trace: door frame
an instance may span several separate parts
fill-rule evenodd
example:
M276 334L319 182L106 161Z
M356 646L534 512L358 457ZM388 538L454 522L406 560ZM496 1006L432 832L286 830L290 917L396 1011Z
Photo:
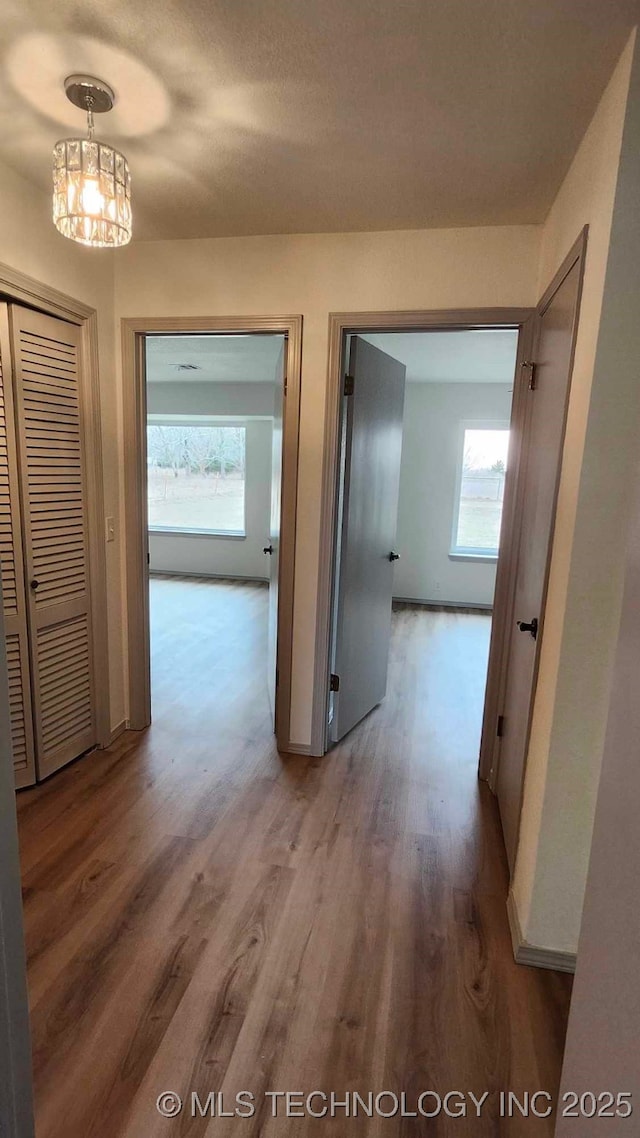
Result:
M166 317L121 318L124 391L123 409L125 508L128 688L129 692L129 728L140 731L151 724L150 644L148 568L147 483L147 449L146 444L147 398L144 350L144 337L155 334L176 335L204 333L245 334L276 333L286 336L283 421L281 528L278 576L278 606L276 720L278 749L287 752L290 742L290 720L294 577L299 439L302 333L302 315L278 316Z
M496 596L499 588L505 619L500 628L492 630L489 658L488 679L480 749L479 776L488 782L492 792L496 791L500 758L500 738L497 732L498 719L505 698L509 657L509 630L513 623L520 534L520 523L513 535L512 559L507 574L506 567L499 564L496 582ZM524 794L524 780L544 632L544 620L553 548L557 505L561 474L567 416L581 305L589 227L585 225L544 292L535 310L535 316L543 314L570 271L579 262L579 275L576 314L572 335L562 434L562 447L556 476L548 552L546 560L537 638L528 721L525 739L525 755L520 801L520 816ZM529 419L527 414L521 458L521 471L525 472L530 448ZM519 480L517 519L521 521L525 479L523 473ZM534 365L537 344L531 343Z
M339 433L346 339L347 335L376 332L462 331L483 328L512 328L518 330L518 336L511 423L512 433L510 467L512 474L506 478L502 529L498 561L513 562L513 536L519 476L521 446L525 425L527 373L524 366L529 356L534 309L518 307L471 309L349 312L333 313L329 315L329 352L325 412L324 457L323 461L317 603L311 743L311 755L323 755L327 752L331 632L335 585L337 503L339 486ZM499 608L494 602L494 621L504 630L505 614L501 596Z
M22 305L79 326L81 332L78 383L81 430L86 444L85 474L90 584L90 604L95 684L96 739L99 748L106 748L112 741L110 714L109 660L108 638L104 492L99 361L98 322L96 309L64 293L8 266L0 263L0 300Z
M16 811L16 799L10 725L8 676L1 587L0 583L0 991L4 994L0 1000L0 1117L5 1121L7 1138L34 1138L32 1061L26 964L23 930L23 911Z

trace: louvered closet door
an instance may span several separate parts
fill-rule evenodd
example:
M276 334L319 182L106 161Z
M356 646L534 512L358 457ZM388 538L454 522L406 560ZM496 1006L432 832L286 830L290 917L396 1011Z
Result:
M96 744L96 735L84 460L78 389L79 329L65 322L12 305L10 312L14 363L24 541L27 577L33 703L38 777L44 777Z
M9 687L12 745L16 787L32 785L35 781L34 746L30 688L26 601L21 538L20 508L11 371L10 343L7 306L0 303L0 562Z

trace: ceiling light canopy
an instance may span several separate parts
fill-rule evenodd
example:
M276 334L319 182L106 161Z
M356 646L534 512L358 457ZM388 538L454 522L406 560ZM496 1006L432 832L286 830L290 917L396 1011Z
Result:
M59 232L64 236L90 247L116 247L125 245L131 240L132 222L130 194L131 182L128 164L124 155L110 146L94 138L93 114L108 112L113 106L115 96L110 87L100 80L85 75L71 75L65 81L65 90L70 102L87 112L88 137L64 139L55 144L53 159L53 221Z

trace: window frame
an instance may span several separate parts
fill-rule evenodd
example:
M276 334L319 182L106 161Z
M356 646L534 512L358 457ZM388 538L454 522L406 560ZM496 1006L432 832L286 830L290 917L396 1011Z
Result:
M509 419L465 419L459 421L457 436L457 465L454 496L450 546L448 555L450 560L483 563L496 563L499 555L499 547L495 549L476 548L458 546L457 542L464 461L464 443L466 430L505 430L510 433L511 423Z
M158 536L167 535L194 538L209 538L241 541L246 540L246 467L247 445L246 429L249 421L268 416L233 416L189 413L153 413L149 412L146 421L147 431L149 426L192 426L196 427L211 426L242 427L245 431L245 486L243 502L243 530L226 530L218 528L183 527L154 525L150 524L147 517L147 530L149 535ZM147 482L147 512L149 502Z

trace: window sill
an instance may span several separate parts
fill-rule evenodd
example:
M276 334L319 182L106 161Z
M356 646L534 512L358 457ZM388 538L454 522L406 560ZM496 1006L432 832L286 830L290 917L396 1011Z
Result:
M190 529L174 527L148 527L149 536L165 535L204 538L221 538L227 540L246 540L246 532L216 530Z
M498 559L498 554L484 553L475 553L464 551L451 550L448 555L449 559L453 561L474 562L495 564Z

